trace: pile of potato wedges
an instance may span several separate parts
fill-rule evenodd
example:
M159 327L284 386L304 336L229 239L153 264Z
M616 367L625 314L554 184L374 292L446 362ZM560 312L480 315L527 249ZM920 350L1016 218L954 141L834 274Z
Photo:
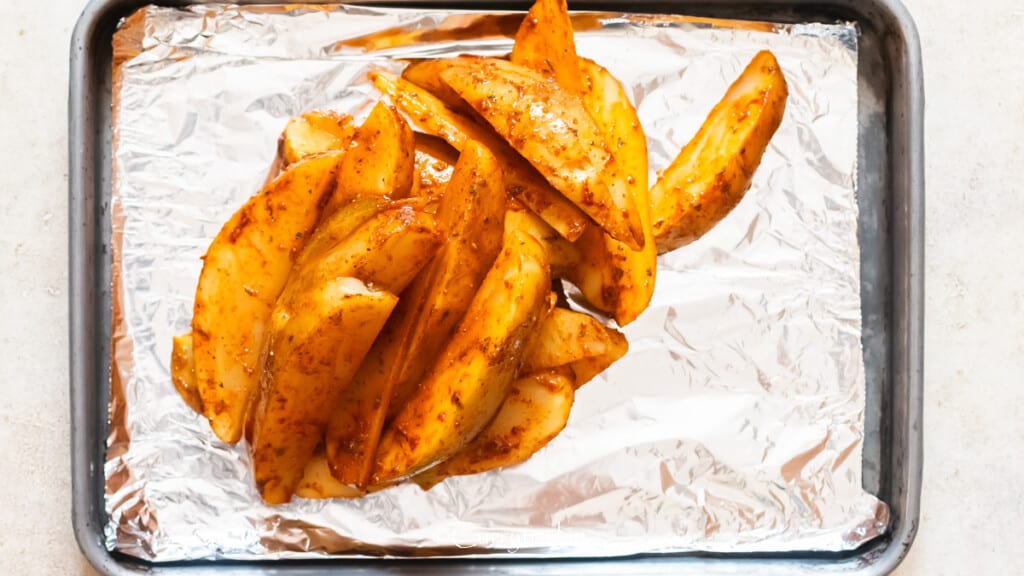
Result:
M590 305L625 326L645 310L655 287L658 254L681 247L706 233L740 201L784 112L787 90L782 70L770 52L758 53L688 144L649 189L646 136L624 88L602 65L578 56L565 0L538 0L523 20L508 58L459 57L410 62L400 76L376 70L368 78L384 96L360 125L346 114L316 110L290 120L280 140L279 173L229 219L207 250L196 292L191 332L173 339L172 380L185 402L208 419L216 436L229 443L247 440L257 490L268 504L286 503L295 495L312 498L357 497L410 479L426 489L450 476L476 473L523 462L564 428L577 390L627 352L627 338L594 317L567 308L554 288L563 280L573 283Z

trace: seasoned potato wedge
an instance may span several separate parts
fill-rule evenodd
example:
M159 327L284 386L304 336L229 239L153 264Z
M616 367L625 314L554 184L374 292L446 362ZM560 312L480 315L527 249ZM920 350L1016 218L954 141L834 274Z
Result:
M309 259L303 258L301 265L296 267L294 276L285 290L285 296L292 288L303 289L341 276L349 276L361 279L375 288L390 291L397 294L403 290L421 268L432 259L442 240L433 217L407 206L382 211L359 226L339 244L318 258Z
M580 94L583 88L575 45L572 23L568 13L566 0L537 0L530 9L517 32L510 60L514 63L519 64L553 78L564 89L572 94Z
M234 443L241 437L246 409L257 385L258 356L271 311L289 275L293 258L321 215L321 201L333 188L341 153L336 152L309 158L293 165L231 217L213 241L206 254L196 293L192 326L196 378L204 412L217 436L225 442Z
M614 316L621 327L635 320L651 301L656 276L657 254L653 236L647 180L648 172L646 138L634 108L620 83L605 69L591 60L576 57L566 4L557 0L538 0L531 9L537 16L528 15L519 31L511 61L553 77L564 91L581 95L584 107L595 121L605 138L605 144L614 161L614 169L624 175L628 193L632 197L643 227L644 247L637 251L597 227L589 227L576 243L577 257L576 265L566 270L567 276L581 291L591 305Z
M644 245L643 229L634 201L627 188L626 175L616 163L598 126L579 100L539 74L529 69L503 60L482 58L471 64L455 65L442 72L442 79L476 110L508 143L527 160L559 191L573 202L614 238L636 249Z
M366 486L372 469L373 459L387 414L401 408L434 362L464 315L501 247L505 198L502 191L501 172L496 160L485 147L470 141L460 158L447 191L440 202L436 219L447 240L434 259L403 293L400 303L336 408L324 440L334 476L343 482Z
M357 228L335 247L317 259L307 259L305 267L297 269L275 305L263 359L264 363L259 396L254 410L251 446L255 479L267 503L286 502L303 474L304 467L320 441L333 410L397 302L396 294L402 292L433 255L440 242L432 217L403 207L380 213Z
M202 402L196 385L195 366L191 332L173 337L171 365L170 367L172 383L179 394L188 406L197 413L202 414Z
M469 118L475 114L473 110L451 87L441 80L440 73L449 67L460 59L443 58L419 60L408 65L403 71L401 77L428 91L452 110Z
M301 268L306 266L308 262L321 258L324 254L330 251L362 225L381 212L393 206L392 202L384 198L372 197L357 199L343 206L331 214L325 216L312 232L297 259L294 267Z
M510 196L518 199L547 222L564 237L572 241L578 239L590 219L568 199L557 191L524 159L489 129L449 109L443 102L426 90L408 81L383 71L371 72L371 79L380 91L388 95L396 105L422 130L445 140L458 150L462 151L467 141L473 140L486 145L502 165L505 176L506 190Z
M584 106L601 129L617 166L625 174L627 190L633 199L643 228L644 244L643 249L635 250L594 227L587 230L576 243L580 253L579 263L568 276L594 307L612 314L621 327L635 320L647 307L654 291L657 266L657 251L653 235L647 179L648 169L646 138L635 110L621 84L604 68L590 60L581 58L579 64L585 86L582 97Z
M355 133L352 116L331 111L310 111L289 120L282 134L281 149L285 165L290 165L310 156L330 151L343 151L350 145Z
M540 325L537 336L526 353L522 371L526 373L535 373L559 367L567 367L573 370L576 387L582 386L628 352L628 341L620 332L605 326L589 315L561 308L554 308Z
M397 297L387 292L373 290L361 281L350 277L342 277L300 292L275 308L266 341L260 391L255 408L250 448L255 482L262 497L270 505L289 501L322 435L332 408L343 388L349 381L397 302Z
M355 198L378 196L394 199L407 197L412 189L414 169L414 137L411 129L398 111L382 102L378 102L362 125L357 129L352 143L346 151L338 178L336 190L324 212L330 214L340 206Z
M509 392L495 416L477 436L450 458L414 477L415 481L425 490L448 477L478 473L521 463L545 446L562 431L569 417L574 398L573 377L564 370L554 369L520 378L512 384Z
M510 233L515 230L525 231L542 243L550 258L551 273L553 278L559 278L568 277L569 273L578 265L580 258L580 253L577 245L565 239L533 212L528 210L512 206L505 214L506 222L506 232Z
M436 198L444 194L445 188L452 177L452 173L459 156L459 152L441 138L417 132L415 136L415 172L413 188L410 194L413 197L421 197Z
M571 242L577 240L590 222L589 218L568 199L557 191L531 166L521 157L510 148L495 145L492 150L497 149L503 164L506 168L506 189L508 196L519 200L546 222L562 236Z
M547 255L540 243L526 232L518 232L509 236L493 266L486 276L459 327L426 378L382 435L378 448L373 476L375 482L384 482L409 476L453 454L477 435L496 413L519 369L523 353L537 325L547 313L550 284Z
M503 244L507 200L502 193L502 166L484 145L471 141L467 145L456 174L439 206L437 218L447 237L446 244L427 270L416 279L405 295L417 308L404 337L404 366L397 372L387 410L388 419L393 418L413 393L417 385L437 358L442 348L464 315Z
M650 191L654 233L659 253L671 251L698 239L728 214L742 199L769 143L783 118L788 91L784 75L773 54L766 50L757 54L709 115L695 136L680 152Z

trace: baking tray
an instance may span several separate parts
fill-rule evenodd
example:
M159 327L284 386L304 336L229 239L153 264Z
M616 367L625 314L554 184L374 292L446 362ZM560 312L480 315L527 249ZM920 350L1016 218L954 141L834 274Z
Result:
M695 553L592 560L335 560L301 561L148 563L106 550L102 531L106 524L103 471L107 423L111 321L111 40L119 19L147 4L178 6L201 3L197 0L158 2L143 0L91 0L78 21L71 42L69 109L69 247L71 440L74 532L84 555L100 573L174 575L274 573L279 575L336 573L373 574L456 574L481 572L513 574L843 574L876 575L890 573L906 554L917 531L922 464L923 279L924 201L923 158L923 81L919 42L914 22L898 0L657 0L611 2L572 0L573 10L611 10L789 22L855 21L860 29L859 52L858 234L861 248L862 341L866 371L867 397L863 459L863 487L890 506L889 532L853 551L840 553L722 554ZM527 9L528 3L479 0L434 1L372 2L368 3L441 8Z

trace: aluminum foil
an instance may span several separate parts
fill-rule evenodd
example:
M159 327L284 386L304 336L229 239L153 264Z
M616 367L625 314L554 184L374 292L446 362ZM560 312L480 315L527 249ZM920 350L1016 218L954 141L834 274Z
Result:
M114 335L110 429L106 473L107 548L147 560L309 558L336 556L598 556L695 551L736 552L852 549L886 530L888 508L860 487L865 381L862 355L856 196L857 74L856 28L848 24L777 25L615 14L577 16L579 52L607 66L629 88L649 137L651 172L666 166L756 51L767 47L777 54L791 87L786 116L744 201L704 239L660 259L656 292L650 310L627 328L630 353L578 393L569 426L549 446L518 467L449 480L427 492L409 484L356 500L309 501L266 507L255 493L244 447L223 445L177 396L169 378L171 336L188 330L201 256L223 223L261 184L276 153L277 138L288 117L313 108L332 108L364 117L378 95L363 78L370 67L401 68L395 57L507 53L518 16L481 18L463 13L354 7L240 7L207 5L184 9L147 7L123 23L115 38L114 103Z

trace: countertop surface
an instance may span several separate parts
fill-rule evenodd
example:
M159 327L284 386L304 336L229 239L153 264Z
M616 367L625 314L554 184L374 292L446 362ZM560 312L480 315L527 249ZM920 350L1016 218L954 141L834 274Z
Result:
M1024 574L1024 332L1024 187L1020 173L1024 166L1024 72L1019 50L1024 43L1024 1L906 0L922 37L926 84L927 216L926 251L925 475L921 524L917 539L898 575ZM0 574L94 574L75 544L70 519L67 263L67 96L69 39L84 0L6 0L0 8L0 221L0 347L0 474L5 480L0 496Z

